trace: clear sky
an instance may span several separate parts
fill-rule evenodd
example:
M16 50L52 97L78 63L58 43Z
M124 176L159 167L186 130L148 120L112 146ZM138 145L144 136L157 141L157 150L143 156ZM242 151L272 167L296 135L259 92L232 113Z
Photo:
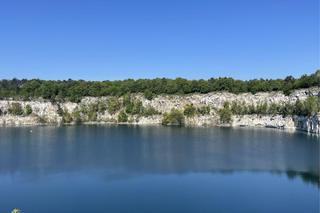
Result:
M194 79L228 76L240 79L265 78L280 78L290 75L297 77L303 74L309 74L319 68L319 0L100 0L1 0L0 5L0 78L22 78L108 80L132 78L179 77Z

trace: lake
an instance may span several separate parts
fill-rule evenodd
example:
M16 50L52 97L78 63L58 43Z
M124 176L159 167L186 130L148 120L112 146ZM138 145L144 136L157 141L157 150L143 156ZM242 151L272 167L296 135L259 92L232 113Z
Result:
M0 213L10 213L14 207L20 208L24 213L104 212L109 213L177 213L223 213L236 212L255 213L262 212L319 213L319 137L299 132L293 133L270 129L220 128L184 128L174 127L107 126L81 125L79 126L50 127L14 127L0 128Z

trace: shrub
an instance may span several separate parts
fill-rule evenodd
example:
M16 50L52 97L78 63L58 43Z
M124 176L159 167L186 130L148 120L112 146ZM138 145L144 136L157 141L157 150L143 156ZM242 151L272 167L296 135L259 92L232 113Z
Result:
M118 115L118 122L127 122L128 121L128 117L126 113L123 111L121 111Z
M169 113L165 113L162 120L162 124L165 125L183 125L184 123L184 117L183 113L176 109L172 109Z
M316 114L320 111L320 98L315 96L311 96L307 98L304 102L304 110L303 114L308 116L312 116Z
M76 123L81 123L82 119L81 118L81 114L79 110L77 110L73 112L72 115L72 120Z
M144 97L148 100L152 100L154 97L154 93L153 93L149 90L145 90L144 93Z
M95 111L89 111L87 115L88 117L88 121L96 121L97 119L97 112Z
M107 103L101 100L97 103L97 108L99 113L104 113L107 109Z
M26 105L25 111L26 115L29 115L33 113L31 112L33 112L31 107L28 103L28 105Z
M222 108L218 111L219 119L220 117L220 122L224 124L231 123L232 119L232 113L229 102L225 102L223 108Z
M267 103L259 103L256 107L256 114L261 114L263 115L268 114L268 107Z
M268 108L267 114L271 114L274 115L279 113L280 111L280 106L275 103L271 103L271 104Z
M256 114L256 107L252 104L247 107L247 111L246 114Z
M154 108L155 107L149 106L145 108L144 107L142 114L142 115L147 117L149 116L162 114Z
M119 109L120 111L121 105L118 99L114 97L110 97L107 102L107 109L110 114L115 114Z
M64 113L62 108L61 108L60 104L57 104L57 113L59 116L63 116Z
M197 109L197 113L201 115L206 115L210 114L210 107L208 106L202 106L198 108Z
M134 105L133 104L131 101L130 103L126 104L125 107L125 112L129 114L132 114Z
M11 103L10 107L8 108L8 112L13 115L23 115L24 113L24 112L20 103L13 102L15 103Z
M141 101L139 100L137 100L133 102L133 105L131 114L140 114L142 113L144 108Z
M193 117L195 115L196 111L196 108L192 105L194 104L187 104L184 108L183 114L188 117Z
M280 114L282 114L284 116L293 115L294 113L294 105L287 103L285 103L285 104L281 106L281 110Z
M63 117L62 115L63 119L63 123L71 123L73 120L72 116L68 111L64 111L66 112L63 112Z
M96 121L97 119L97 112L99 111L98 108L98 104L92 104L88 105L86 109L86 113L83 113L87 115L88 119L88 121Z
M43 116L38 116L37 118L38 122L43 124L46 123L47 123L47 118Z
M237 103L239 102L233 101L231 104L231 110L233 114L237 114L239 115L244 113L243 107L239 104Z
M123 106L127 106L127 105L131 104L131 97L130 93L128 93L124 95L123 96L122 100Z

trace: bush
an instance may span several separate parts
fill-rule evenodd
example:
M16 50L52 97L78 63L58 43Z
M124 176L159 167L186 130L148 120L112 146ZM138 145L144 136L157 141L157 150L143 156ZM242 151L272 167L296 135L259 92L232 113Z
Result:
M26 115L29 115L33 113L31 112L33 112L31 107L28 103L28 105L26 105L25 111Z
M133 105L131 114L140 114L142 113L144 108L141 101L139 100L137 100L133 102Z
M88 105L86 114L88 118L88 121L96 121L97 119L97 112L99 111L98 106L98 104L91 104L89 105Z
M91 111L87 114L88 118L88 121L96 121L97 119L97 112L93 111Z
M237 115L245 114L245 113L241 104L238 104L238 102L234 101L231 103L231 110L233 114L239 114Z
M61 108L60 104L57 104L57 113L59 116L63 116L64 113L62 108Z
M232 119L232 113L229 102L225 102L223 108L221 108L218 112L218 114L220 118L220 122L224 124L231 123Z
M119 109L120 111L121 105L118 99L114 97L110 97L107 102L107 109L110 114L115 114Z
M294 105L288 103L284 103L286 104L282 105L280 114L282 114L284 116L293 115L294 113Z
M176 109L172 109L169 113L165 113L162 120L162 124L165 125L183 125L184 123L184 117L183 113Z
M275 115L280 113L278 112L282 111L280 110L280 106L275 103L271 103L271 104L268 108L267 114Z
M154 97L154 92L153 94L150 90L146 90L145 92L144 90L144 97L148 100L152 100Z
M197 113L201 115L206 115L210 114L210 107L208 106L202 106L198 108L197 109Z
M320 98L315 96L311 96L307 98L304 102L304 110L303 114L307 115L308 116L312 116L317 114L320 110Z
M256 107L256 114L259 114L263 115L268 114L268 107L267 103L259 103Z
M63 123L71 123L73 121L73 117L72 116L69 112L65 111L64 113L63 111L63 117L62 115L63 121Z
M153 107L149 106L145 108L144 107L142 114L142 115L147 117L150 116L162 114Z
M81 120L81 115L80 111L77 110L73 112L72 115L72 120L76 123L81 123L82 119Z
M43 116L38 116L37 118L38 122L43 124L47 123L47 118Z
M125 94L124 93L122 100L123 106L127 106L127 105L131 104L131 94L129 93Z
M127 122L128 121L128 117L126 113L123 111L121 111L118 115L118 122Z
M18 103L14 102L13 104L12 102L8 109L9 114L16 115L23 115L24 113L24 112L20 103Z
M195 115L196 111L196 108L192 105L194 104L187 104L184 108L183 114L188 117L193 117Z
M99 113L104 113L107 109L107 103L103 102L105 101L100 100L97 104L97 108Z

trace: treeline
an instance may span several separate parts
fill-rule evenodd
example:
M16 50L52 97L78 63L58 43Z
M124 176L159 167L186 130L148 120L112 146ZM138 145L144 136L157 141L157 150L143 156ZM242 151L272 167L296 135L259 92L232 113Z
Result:
M165 94L176 94L205 93L219 91L227 91L233 93L239 93L248 92L253 93L261 92L282 91L286 94L290 94L293 89L307 88L320 85L320 70L310 75L304 75L296 79L290 75L284 79L277 79L273 80L265 79L257 79L245 81L240 80L236 80L232 78L211 78L207 80L189 80L181 78L171 79L164 78L148 79L143 79L135 80L131 79L120 81L99 81L67 80L61 81L41 80L37 79L29 80L24 79L22 80L15 79L9 80L0 80L0 99L10 98L28 100L39 97L53 101L69 100L77 103L82 98L86 96L91 96L98 97L111 95L116 96L121 96L130 93L143 93L147 99L152 99L154 95Z

